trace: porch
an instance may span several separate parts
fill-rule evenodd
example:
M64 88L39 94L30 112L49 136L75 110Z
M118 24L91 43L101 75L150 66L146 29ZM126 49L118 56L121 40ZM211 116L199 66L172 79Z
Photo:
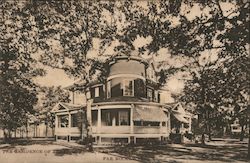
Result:
M170 117L168 112L164 112L161 108L156 106L152 107L144 105L131 105L116 105L92 107L91 116L91 132L94 138L99 140L107 138L107 139L111 138L120 139L126 138L129 143L131 139L142 138L151 138L161 139L161 137L168 137L170 130ZM85 125L83 121L79 124L79 118L84 119L83 115L79 114L79 110L72 111L62 112L56 114L55 123L55 132L56 138L61 138L65 139L69 141L80 137L81 133L80 130L80 125ZM86 127L82 126L84 136L86 133L85 128Z

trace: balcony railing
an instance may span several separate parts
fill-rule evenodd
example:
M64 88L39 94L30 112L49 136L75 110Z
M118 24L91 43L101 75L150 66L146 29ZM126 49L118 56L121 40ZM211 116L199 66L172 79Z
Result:
M159 134L161 133L160 126L134 126L134 133L137 134Z
M92 126L92 133L95 134L131 134L131 130L131 126L102 126L99 128L95 126ZM135 126L133 127L133 131L132 133L137 134L167 134L168 132L167 127L153 126ZM55 135L73 135L78 136L80 135L80 131L78 127L72 127L70 128L57 128L55 132Z
M95 135L97 133L102 134L130 134L131 132L131 127L129 126L101 126L99 130L99 132L97 127L93 127L92 130ZM168 132L166 127L154 126L134 126L133 128L133 132L131 133L138 134L160 134L160 133L164 134Z
M130 126L102 126L100 129L99 133L102 134L129 134L130 132Z

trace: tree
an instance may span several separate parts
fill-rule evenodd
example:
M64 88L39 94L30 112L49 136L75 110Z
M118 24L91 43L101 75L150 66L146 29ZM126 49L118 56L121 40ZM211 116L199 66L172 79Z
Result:
M102 21L101 17L101 13L106 2L96 1L98 2L84 1L34 1L29 5L33 7L31 7L30 11L34 17L38 27L39 31L38 35L37 42L39 46L45 53L40 56L40 60L43 64L48 65L54 68L58 68L62 69L70 76L80 78L85 81L86 85L91 81L94 73L91 68L91 64L93 60L88 59L87 54L92 47L94 37L98 37L103 34L99 29L105 29L105 22ZM91 129L91 119L88 119L89 128ZM89 139L92 142L91 134L87 134ZM84 89L85 95L87 95L88 90ZM56 43L57 50L54 48ZM91 113L91 110L86 111ZM89 106L88 109L92 109ZM86 116L89 118L90 116ZM90 150L93 148L89 148Z
M247 111L243 106L243 108L237 104L234 109L234 120L238 120L241 127L240 141L243 141L245 133L245 126L249 125L247 124L248 120L247 122L248 115L246 111Z
M190 95L191 99L186 102L194 102L198 104L196 110L206 112L211 110L211 105L217 113L222 105L225 107L234 106L238 103L242 103L244 108L248 108L247 100L244 96L249 97L249 80L247 80L247 74L249 74L249 53L247 47L249 44L249 2L244 0L240 1L231 1L226 3L232 3L234 7L226 13L222 5L222 2L217 0L205 1L194 1L186 0L173 2L163 1L153 2L145 2L143 7L139 2L133 1L124 1L119 9L122 11L127 22L114 38L118 39L123 44L116 48L124 52L128 52L135 49L133 42L138 36L146 38L151 37L152 41L148 44L140 48L141 52L146 52L150 54L158 52L162 48L167 48L172 56L186 56L193 60L193 62L179 70L190 71L193 79L186 87L186 97ZM210 61L204 65L199 64L199 60L205 52L210 52L209 56L215 55L219 58L212 62ZM201 14L192 19L188 18L186 14L190 13L193 6L199 7ZM211 117L207 117L204 122L210 126ZM227 109L220 114L225 118L226 113ZM174 19L178 19L177 25L172 23ZM164 69L161 73L163 77L161 80L164 80ZM185 12L181 11L184 6L187 8Z
M23 126L27 126L28 119L29 115L34 113L33 105L37 103L36 90L36 85L32 81L32 77L39 75L43 75L44 71L36 67L35 65L37 62L31 55L34 51L35 46L34 45L35 40L31 37L35 34L35 28L31 16L23 6L19 2L13 1L9 2L3 1L1 4L1 13L2 15L0 19L2 25L1 26L0 34L1 38L0 45L0 82L1 84L0 89L1 93L0 98L0 122L3 129L9 132L4 134L7 138L11 138L11 132L15 131L19 127ZM26 128L26 134L28 134L27 127Z
M42 93L41 102L41 106L39 106L39 110L37 110L39 113L39 117L40 121L44 121L46 126L46 136L47 138L48 131L48 127L51 127L53 130L54 132L54 128L55 124L54 125L55 118L51 111L56 104L60 102L70 102L69 95L69 93L65 90L64 90L60 87L55 87L51 86L53 87L42 87L40 91Z
M191 96L193 101L198 104L197 110L204 110L205 112L212 107L217 112L221 106L227 107L239 103L243 103L245 109L248 107L245 99L241 97L249 96L247 74L249 74L249 61L247 47L249 44L249 2L244 0L238 1L227 1L234 6L227 14L222 6L222 2L218 0L204 1L196 1L186 0L171 2L165 0L157 1L128 1L109 2L101 1L95 3L88 1L75 2L61 1L35 1L27 5L28 10L36 22L38 35L36 42L44 52L41 56L41 61L45 64L54 67L64 69L69 75L82 78L86 80L86 85L94 75L90 72L93 60L89 60L87 55L93 45L93 39L97 37L101 39L100 47L102 52L115 40L119 40L119 45L114 48L117 52L129 55L130 52L136 48L133 43L138 37L151 38L151 42L143 46L138 48L140 54L155 54L162 48L167 48L172 56L189 57L193 62L180 69L172 69L174 70L189 71L194 80L188 83L192 92L197 92L200 96ZM205 52L211 57L214 55L219 58L214 61L209 60L205 65L198 63ZM199 8L198 15L192 18L188 17L188 13L192 12L194 6ZM161 81L163 81L167 70L162 69L161 73L162 75ZM105 12L110 14L110 21L104 17ZM210 118L206 118L204 122L208 122L208 129L210 124ZM55 49L55 45L60 48ZM239 80L238 75L242 76ZM224 117L225 113L220 114Z

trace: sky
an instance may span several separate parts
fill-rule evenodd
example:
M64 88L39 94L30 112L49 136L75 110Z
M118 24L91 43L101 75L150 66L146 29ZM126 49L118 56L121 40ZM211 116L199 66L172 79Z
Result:
M77 79L73 79L66 75L63 70L58 69L54 69L47 66L41 65L41 67L48 71L46 75L42 77L38 77L34 79L35 82L43 86L60 86L65 87L71 85ZM174 100L171 96L171 94L176 94L181 93L184 87L185 81L188 76L186 72L180 72L169 78L164 88L166 90L165 95L167 102L174 102ZM161 48L157 53L153 59L157 62L164 62L164 67L167 68L171 66L176 67L180 67L191 60L182 56L176 56L174 57L170 55L167 48ZM198 5L194 5L191 12L187 12L185 6L182 7L181 12L186 15L189 20L193 19L197 16L201 15L200 9ZM100 55L98 57L100 40L94 38L93 43L93 48L88 52L87 57L90 58L96 58L100 59ZM133 43L136 49L150 43L153 39L150 37L144 38L138 36ZM110 46L106 48L105 54L114 54L114 47L120 43L115 39ZM211 55L211 51L208 51L201 55L200 61L204 58L208 59L208 57L208 56L212 56L209 59L212 60L216 60L217 58L216 52L214 55ZM227 3L223 3L223 11L225 15L233 9L233 4ZM53 46L54 50L60 52L60 46L57 41L52 40L48 40ZM178 25L178 18L172 18L173 25ZM206 8L202 11L207 13L210 11ZM146 1L140 1L142 7ZM144 55L143 57L147 58L153 56ZM111 17L107 14L105 18L107 19ZM39 54L35 54L35 57L39 57ZM122 20L121 22L126 23ZM107 58L102 58L105 59Z

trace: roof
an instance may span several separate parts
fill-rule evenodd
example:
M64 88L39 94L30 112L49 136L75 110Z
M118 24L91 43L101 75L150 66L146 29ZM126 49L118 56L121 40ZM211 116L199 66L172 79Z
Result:
M86 104L82 105L79 105L67 103L59 102L52 110L51 112L55 113L55 112L70 111L74 110L78 110L86 108Z
M144 121L159 122L166 121L167 118L165 113L164 112L161 108L151 107L142 107L136 106L133 110L133 120L138 121Z
M173 114L176 119L181 122L185 123L189 123L182 114L175 113Z
M189 112L185 111L185 110L180 103L178 103L173 107L172 112L173 116L179 121L183 123L189 123L187 119L184 117L189 117L190 119L191 115Z
M186 112L180 103L178 103L173 107L173 111L177 112L181 114L186 114Z
M120 96L116 97L112 97L107 99L101 99L95 102L122 102L126 101L131 102L149 102L149 100L145 98L128 96Z
M87 87L92 86L98 84L104 84L102 83L98 80L93 80L88 83L86 83L86 81L82 79L79 79L79 80L66 87L63 88L66 89L70 89L68 90L73 89L77 87L82 87L83 88L87 86L89 86Z
M111 59L108 61L107 62L107 63L112 64L114 63L114 61L123 59L134 60L139 61L147 65L148 65L148 61L145 59L139 56L131 55L130 56L126 55L117 55L115 56Z

